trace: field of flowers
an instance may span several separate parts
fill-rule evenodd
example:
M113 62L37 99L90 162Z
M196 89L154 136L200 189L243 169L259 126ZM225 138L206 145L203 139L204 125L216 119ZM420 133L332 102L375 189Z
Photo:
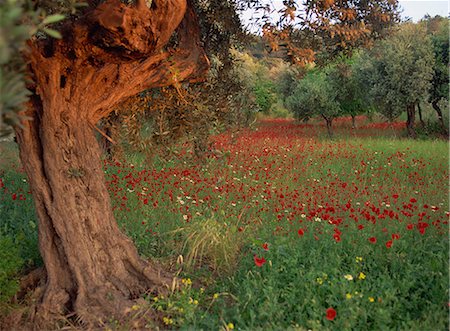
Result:
M180 146L177 159L170 160L155 159L154 164L145 164L141 155L130 155L127 161L113 162L105 161L105 172L118 223L134 241L143 256L159 260L182 278L181 290L165 296L146 295L147 302L160 313L161 324L171 328L212 330L217 328L251 330L264 329L321 330L372 329L447 330L449 304L448 233L449 207L448 198L449 162L448 141L417 141L395 138L402 135L400 125L368 124L351 131L347 120L337 124L335 141L326 139L325 127L318 124L301 124L288 120L267 120L259 123L256 128L243 130L237 135L223 134L213 137L215 153L203 164L195 164L189 156L190 151ZM0 171L0 234L16 245L24 265L40 263L36 243L36 222L25 178L19 167Z

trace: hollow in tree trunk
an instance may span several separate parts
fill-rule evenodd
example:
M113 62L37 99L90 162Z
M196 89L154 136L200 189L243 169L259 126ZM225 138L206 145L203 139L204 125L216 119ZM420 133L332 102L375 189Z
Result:
M414 140L417 136L414 128L415 120L415 105L416 104L412 103L407 106L407 120L406 124L407 130L409 137L413 138Z
M167 85L184 80L197 81L203 79L209 63L200 45L198 24L192 7L184 0L159 2L149 9L142 0L135 6L127 6L117 0L107 0L78 20L70 22L62 28L63 40L34 40L30 43L29 68L33 82L29 87L33 94L27 106L26 113L32 119L16 130L21 160L29 179L39 221L39 245L47 275L41 298L36 307L34 323L47 323L64 314L74 313L84 322L94 325L111 318L121 318L142 291L161 287L172 280L150 263L140 258L133 243L121 233L113 216L109 194L105 183L101 159L101 149L97 141L95 126L98 121L106 116L123 100L147 88ZM179 43L176 49L162 50L177 26Z

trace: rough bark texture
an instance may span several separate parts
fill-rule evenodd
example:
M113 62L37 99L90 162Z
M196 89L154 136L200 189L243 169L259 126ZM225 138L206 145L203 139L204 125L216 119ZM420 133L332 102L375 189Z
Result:
M185 80L195 81L201 79L208 68L208 60L200 46L199 31L194 11L185 0L153 1L150 9L141 0L137 6L127 6L117 0L108 0L77 20L67 23L63 30L64 40L32 41L29 66L34 85L30 86L34 93L25 112L33 119L17 130L17 135L22 163L28 175L39 220L39 243L47 275L42 297L37 306L35 318L37 326L64 314L75 312L81 320L92 325L99 324L107 318L120 317L132 304L132 300L145 290L163 286L172 280L163 275L152 265L140 259L132 242L121 233L114 219L109 196L104 180L101 158L101 150L95 136L94 127L98 120L108 115L119 102L147 88L171 84ZM175 49L163 49L177 27L179 46Z
M414 128L415 122L415 105L416 104L412 103L407 106L407 120L406 125L408 134L410 137L415 139L417 136Z

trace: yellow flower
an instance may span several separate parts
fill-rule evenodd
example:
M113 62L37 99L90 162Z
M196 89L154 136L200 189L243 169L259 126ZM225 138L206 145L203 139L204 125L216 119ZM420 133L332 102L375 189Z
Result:
M320 285L324 284L323 283L323 279L321 277L317 277L319 278L316 278L316 282Z
M133 310L139 310L140 306L136 305L134 305L130 308Z
M360 272L358 277L360 280L364 280L366 277L366 275L362 272Z
M216 299L220 296L219 295L218 293L214 293L213 298Z
M194 305L198 305L199 301L198 303L198 300L195 300L193 301Z
M353 276L349 274L345 275L344 274L344 278L348 280L348 281L352 281L353 280Z
M169 325L173 324L173 320L172 319L167 317L163 317L163 320L164 324Z
M159 300L157 296L153 298L153 301L156 302Z
M367 299L371 302L374 302L376 300L372 297L370 297Z
M234 324L230 322L230 323L227 324L227 330L233 330L234 328Z
M187 286L192 284L192 282L190 278L184 279L183 277L182 282L183 284L187 285Z
M362 262L363 258L361 257L357 257L355 258L356 262L360 263L358 262Z
M346 299L351 299L352 297L353 296L349 293L346 294Z

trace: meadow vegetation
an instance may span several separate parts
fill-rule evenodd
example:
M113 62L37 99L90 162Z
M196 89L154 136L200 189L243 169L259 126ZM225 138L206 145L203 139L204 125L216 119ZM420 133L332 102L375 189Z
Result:
M397 137L404 135L404 123L394 127L373 123L359 116L359 127L352 130L350 117L337 122L335 140L327 139L326 127L320 122L301 124L291 120L264 120L252 129L243 130L236 139L226 132L213 137L214 147L224 152L221 157L209 157L204 165L193 162L193 151L180 144L178 157L168 161L156 157L150 167L142 155L135 153L120 161L103 161L116 219L120 226L133 240L142 256L158 260L182 278L180 289L165 295L146 294L141 304L132 309L137 315L143 307L157 311L159 324L165 328L198 329L355 329L448 329L448 166L448 143L441 140L412 140ZM2 225L1 232L2 275L2 308L11 305L5 298L16 290L20 267L40 266L34 213L25 175L18 163L2 167L0 200ZM11 159L14 160L14 148L10 146Z

